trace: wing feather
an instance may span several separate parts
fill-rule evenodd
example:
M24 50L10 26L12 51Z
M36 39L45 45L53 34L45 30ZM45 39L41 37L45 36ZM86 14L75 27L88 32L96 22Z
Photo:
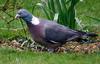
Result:
M77 31L70 29L62 25L56 24L51 24L53 25L48 25L48 26L45 30L45 37L46 35L45 39L49 41L53 41L57 43L60 42L64 42L68 40L73 39L73 37L77 37L78 36Z

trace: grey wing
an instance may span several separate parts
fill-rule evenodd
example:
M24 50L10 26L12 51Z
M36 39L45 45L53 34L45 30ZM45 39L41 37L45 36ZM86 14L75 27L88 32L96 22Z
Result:
M45 37L46 35L45 39L48 41L57 42L64 42L70 39L72 39L72 38L77 36L77 35L76 31L73 30L66 27L62 25L56 24L58 25L51 26L45 29Z

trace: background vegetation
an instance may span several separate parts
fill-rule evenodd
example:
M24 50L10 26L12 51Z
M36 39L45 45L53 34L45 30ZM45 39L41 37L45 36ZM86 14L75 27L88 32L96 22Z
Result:
M28 10L34 14L32 15L34 15L38 17L46 19L46 18L50 19L46 14L43 13L45 12L39 12L41 11L40 7L36 7L34 6L38 3L41 3L41 0L31 1L32 0L27 1L29 0L22 1L24 0L1 0L0 3L0 20L1 18L0 23L0 32L1 30L0 35L1 37L0 38L9 38L16 35L23 35L24 31L23 33L21 32L20 34L20 30L24 30L23 29L21 22L17 21L19 20L14 19L14 17L16 13L16 11L17 9L22 7ZM83 0L82 2L78 2L78 3L75 7L76 11L76 15L77 21L79 25L77 27L78 29L88 31L99 33L100 31L98 28L100 27L100 21L98 21L94 19L92 19L94 18L98 19L99 19L100 15L100 11L99 13L100 8L98 6L100 5L99 2L98 4L99 0L91 1L90 3L90 0ZM66 19L64 20L63 18L62 20L63 15L61 18L61 21L58 21L62 24L67 25L68 23L68 25L72 25L71 27L75 26L73 25L75 21L72 21L76 18L74 17L73 16L75 16L73 12L73 14L66 17L66 16L68 12L66 12L64 18ZM55 12L54 15L53 13L51 17L50 15L51 19L52 20L54 19L52 17L57 13L59 12ZM73 20L67 21L66 20L68 20L67 17L71 17L70 16L72 17L68 19L72 19ZM52 14L49 11L48 15ZM64 13L60 13L60 15L62 15L65 13L63 12ZM26 27L25 23L24 26ZM53 8L52 6L51 10ZM45 10L48 11L48 9ZM13 22L10 22L11 20ZM31 4L26 4L29 3ZM89 17L94 17L92 18ZM8 24L9 21L10 23ZM73 24L69 24L70 23L71 23ZM71 11L70 13L72 13ZM73 17L73 19L71 18Z
M98 52L99 53L89 54L82 54L78 53L80 54L74 53L62 53L58 54L43 52L38 52L22 51L18 51L14 49L7 47L2 47L0 44L0 64L68 64L66 63L71 64L99 64L100 62L100 57L99 59L100 53ZM24 22L22 26L22 23L18 20L14 19L14 17L16 13L17 9L22 7L28 10L36 16L41 18L48 19L49 19L47 15L42 11L43 12L39 12L41 11L41 8L37 6L37 7L34 8L34 5L35 7L37 3L41 3L41 1L39 0L0 0L0 43L1 45L1 40L4 39L8 39L12 38L16 36L29 36L28 32L25 33L24 28L23 30L23 25L26 31L27 27L25 23ZM83 0L82 2L78 2L76 6L75 5L76 18L78 18L77 20L79 24L77 27L77 29L85 31L94 32L100 35L100 11L99 13L100 9L100 0ZM53 20L54 16L53 18L49 18L52 20ZM54 13L53 15L55 15Z

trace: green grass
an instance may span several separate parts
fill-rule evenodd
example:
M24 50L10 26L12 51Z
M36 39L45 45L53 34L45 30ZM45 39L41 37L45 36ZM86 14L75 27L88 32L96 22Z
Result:
M15 50L16 49L6 48L1 48L0 46L0 64L100 64L100 53L88 54L84 54L68 53L62 53L58 54L56 53L40 52L23 51L20 52ZM100 22L96 22L96 21L89 18L87 16L95 17L96 18L100 18L100 0L83 0L83 2L79 2L81 3L77 4L76 10L77 8L77 17L83 21L81 22L88 26L87 29L89 29L90 31L97 32L95 31L100 32L99 26L100 28ZM19 31L21 30L17 31L7 30L8 25L7 25L5 21L1 19L1 17L1 16L6 17L6 19L8 22L11 18L4 13L0 11L0 17L1 21L0 19L0 39L3 38L7 38L7 39L12 37L15 36L20 35L24 35L24 32L21 31L23 30ZM17 19L16 21L14 21L10 23L10 27L11 29L15 29L22 28L22 26ZM37 8L34 13L33 11L33 13L34 15L42 18L46 18L46 16L41 13ZM31 0L24 0L26 1L24 5L23 4L24 8L25 8L29 10L31 10L32 6L31 4L27 4L31 2ZM3 4L5 0L0 0L0 6L3 5ZM33 3L37 3L35 2L40 0L33 0ZM3 30L4 29L1 29L2 28L7 28Z
M100 62L100 53L90 54L82 54L68 53L64 54L66 53L58 53L60 54L56 53L52 53L42 52L37 52L23 51L20 52L10 48L7 48L3 47L5 48L0 48L0 64L99 64Z
M86 16L88 16L100 19L100 11L99 13L100 10L99 5L100 7L99 1L100 3L100 0L83 0L83 2L78 3L77 8L76 6L77 11L76 9L77 16L81 21L82 19L82 23L88 27L85 29L89 29L90 31L95 31L93 32L97 31L100 32L100 30L98 29L100 26L100 22L96 22L98 21L92 19L88 17ZM94 30L94 29L95 29L96 30Z

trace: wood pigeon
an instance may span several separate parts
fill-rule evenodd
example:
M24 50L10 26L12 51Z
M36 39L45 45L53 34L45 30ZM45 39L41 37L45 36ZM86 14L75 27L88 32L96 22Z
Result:
M93 37L98 36L96 34L92 33L88 33L80 31L74 30L62 25L57 23L54 21L46 20L38 18L34 16L29 12L25 9L22 9L18 10L18 11L15 17L16 18L22 18L26 23L30 32L32 37L34 40L35 41L41 45L42 45L48 48L49 50L49 48L54 49L59 47L66 43L66 42L71 41L78 41L82 40L84 36L91 37Z

